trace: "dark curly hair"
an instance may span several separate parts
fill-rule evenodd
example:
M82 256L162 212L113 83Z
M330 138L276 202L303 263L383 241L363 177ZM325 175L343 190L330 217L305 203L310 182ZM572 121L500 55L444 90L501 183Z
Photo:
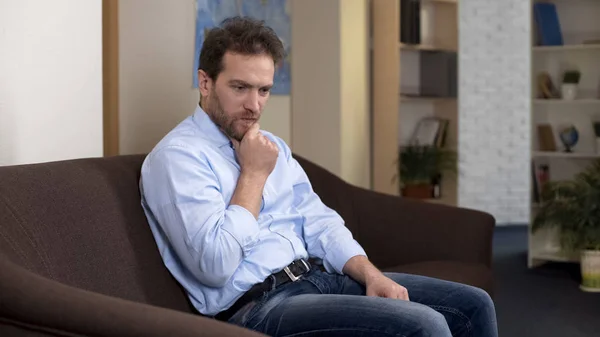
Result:
M223 69L222 59L227 51L244 55L253 55L268 54L273 60L275 65L279 64L285 55L283 44L276 34L273 29L265 25L264 21L258 20L248 17L242 17L238 16L225 19L218 27L210 29L205 37L200 54L199 61L199 70L203 70L211 79L215 80Z

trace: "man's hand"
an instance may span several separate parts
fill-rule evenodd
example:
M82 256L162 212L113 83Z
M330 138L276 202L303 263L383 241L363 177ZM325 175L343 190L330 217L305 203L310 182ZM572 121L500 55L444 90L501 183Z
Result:
M229 204L242 206L253 214L256 219L258 219L260 212L263 189L267 179L275 166L278 154L278 147L259 131L259 124L255 123L246 133L241 142L231 139L238 158L241 170L235 190Z
M242 174L248 174L259 179L266 179L274 169L277 159L279 151L277 145L261 133L259 124L255 122L246 133L241 141L232 140L238 159L241 168Z
M366 256L362 256L358 255L351 258L345 265L343 269L343 272L362 284L366 286L366 296L373 296L397 299L409 300L408 292L406 288L398 284L384 275L368 260Z
M367 280L366 285L366 295L368 296L383 297L388 298L405 300L409 301L408 292L406 288L400 285L389 278L382 274L381 276L375 277Z

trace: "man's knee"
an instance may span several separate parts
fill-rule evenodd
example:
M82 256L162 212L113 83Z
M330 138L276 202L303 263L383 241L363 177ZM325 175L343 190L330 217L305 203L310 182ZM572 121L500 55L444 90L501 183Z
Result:
M420 328L415 336L423 337L446 336L451 336L451 333L448 324L444 315L437 311L429 307L425 307L419 312L420 316L419 323Z
M488 293L484 290L480 288L466 285L461 297L465 300L470 301L471 306L475 308L475 310L479 311L483 309L488 311L490 310L494 311L494 305L493 301Z

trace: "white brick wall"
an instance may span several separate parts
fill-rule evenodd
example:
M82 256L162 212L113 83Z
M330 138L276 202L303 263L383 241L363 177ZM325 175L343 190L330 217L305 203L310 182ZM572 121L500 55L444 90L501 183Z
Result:
M531 95L530 78L530 0L460 0L459 13L459 72L460 76L459 125L459 205L488 212L495 216L498 224L529 223L530 169L530 100Z

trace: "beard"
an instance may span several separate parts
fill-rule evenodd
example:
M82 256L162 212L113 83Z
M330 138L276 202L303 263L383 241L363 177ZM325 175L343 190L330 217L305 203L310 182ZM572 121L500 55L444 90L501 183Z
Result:
M227 113L223 108L220 99L214 90L212 90L207 106L205 110L209 115L215 124L219 126L224 133L230 138L241 141L251 124L244 119L255 119L255 123L259 120L252 112L245 112L238 114ZM236 123L244 123L248 124L246 127L236 128ZM236 115L241 115L238 117L234 116Z

